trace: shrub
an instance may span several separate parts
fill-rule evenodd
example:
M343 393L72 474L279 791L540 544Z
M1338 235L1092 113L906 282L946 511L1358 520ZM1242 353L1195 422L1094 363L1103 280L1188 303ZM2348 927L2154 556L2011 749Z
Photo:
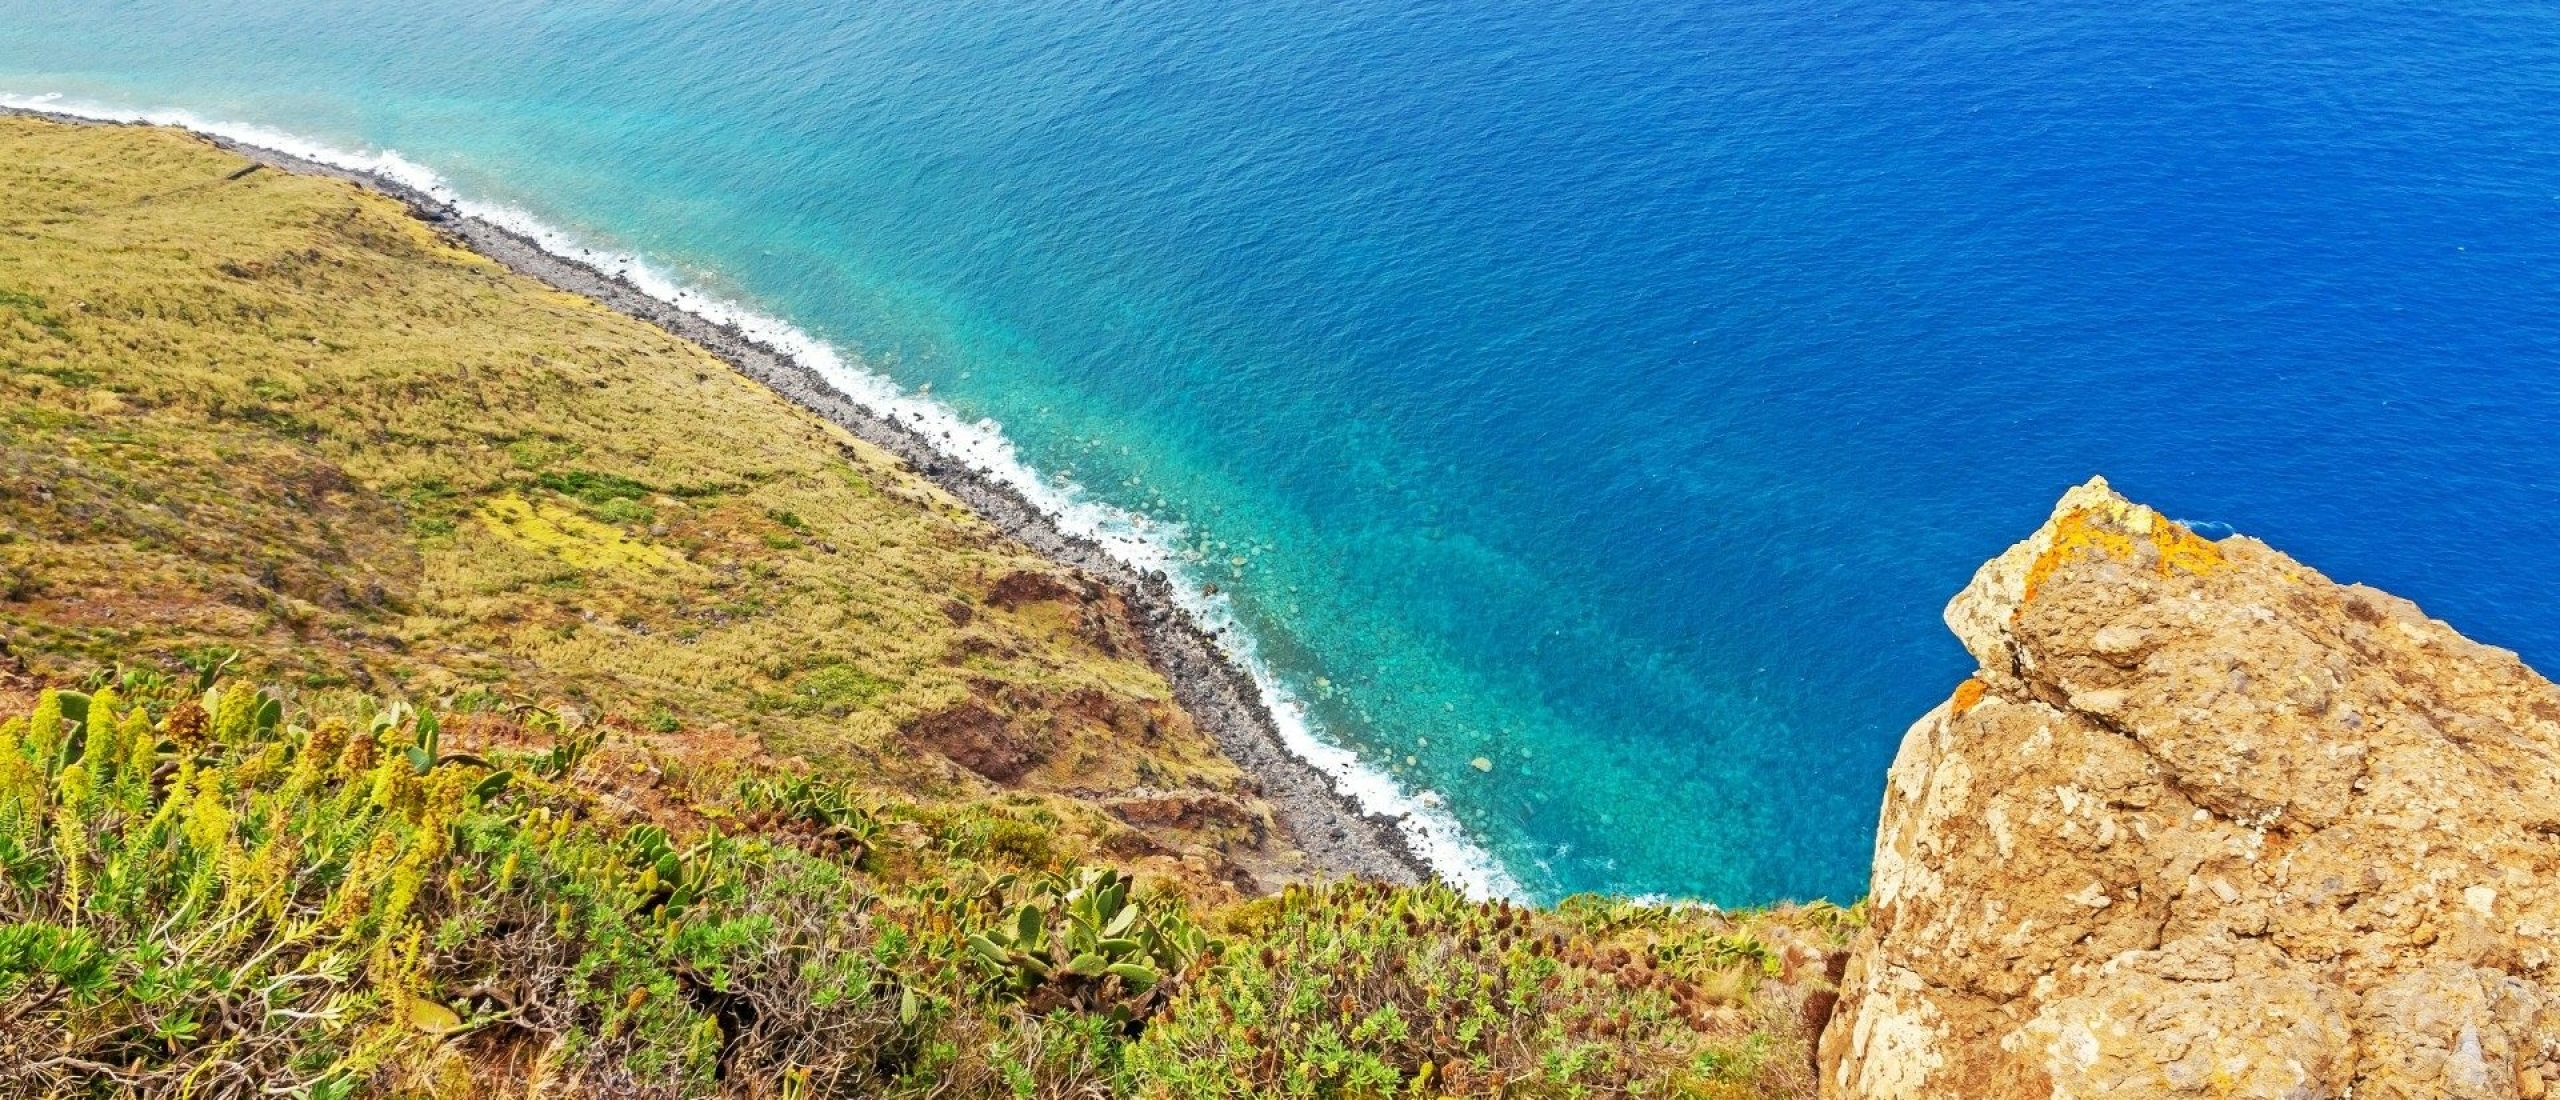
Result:
M1584 900L1584 909L1618 907L1646 919L1596 937L1572 909L1560 913L1469 901L1443 885L1401 889L1354 883L1290 891L1242 917L1253 946L1238 950L1168 1010L1127 1053L1129 1090L1149 1098L1467 1096L1811 1096L1809 1055L1788 1022L1782 990L1770 989L1759 956L1719 954L1714 945L1731 921L1706 909L1685 911Z
M1002 993L1043 1014L1061 1007L1104 1018L1132 1035L1183 982L1194 965L1214 958L1221 948L1163 899L1152 904L1132 895L1135 883L1125 874L1100 868L1081 868L1072 874L1046 877L993 929L970 936L968 943L978 962L994 976Z

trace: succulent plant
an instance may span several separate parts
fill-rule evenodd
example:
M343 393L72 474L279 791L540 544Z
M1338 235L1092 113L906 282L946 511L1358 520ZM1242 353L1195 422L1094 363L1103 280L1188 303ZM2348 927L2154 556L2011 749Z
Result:
M402 752L417 775L425 775L440 765L459 764L490 768L489 761L476 754L459 752L447 753L441 749L441 722L433 712L417 711L404 702L395 702L371 718L368 735L379 743L405 723L410 723L409 746ZM258 721L267 723L259 728L260 737L273 729L273 721L262 707ZM260 693L265 708L276 708L277 704ZM220 730L220 718L217 710L216 729Z
M528 729L549 734L553 742L552 748L532 761L530 767L536 775L553 780L566 780L587 757L602 745L606 731L603 727L580 728L551 710L530 706L517 707L517 719Z
M1714 937L1709 943L1709 955L1719 964L1733 966L1745 965L1757 968L1773 978L1782 972L1782 957L1768 943L1743 930Z
M679 852L661 826L644 824L631 827L623 836L619 847L633 874L630 884L639 900L632 911L672 920L706 896L730 884L729 875L712 871L713 861L705 858L710 840Z
M867 853L877 849L886 836L886 826L842 786L805 776L753 778L740 784L739 800L749 811L742 822L747 828L809 851L859 864Z
M1132 1033L1169 999L1173 986L1195 960L1216 953L1216 944L1192 924L1168 912L1151 912L1146 903L1132 897L1133 880L1123 872L1087 867L1043 881L992 930L972 935L967 942L979 962L995 976L1004 994L1024 1002L1035 1013L1063 1007L1106 1016Z
M262 740L276 729L282 718L281 701L245 681L233 681L225 688L206 688L201 706L212 715L211 738L219 744L233 745Z

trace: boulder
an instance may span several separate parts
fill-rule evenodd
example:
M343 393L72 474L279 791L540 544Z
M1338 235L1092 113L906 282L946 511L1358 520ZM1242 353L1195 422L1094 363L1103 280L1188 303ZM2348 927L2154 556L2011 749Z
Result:
M2251 538L2209 541L2094 480L2069 492L2042 529L1981 569L1945 615L1981 668L1908 731L1890 772L1874 860L1870 916L1818 1049L1823 1096L1858 1100L2248 1098L2295 1100L2541 1100L2560 1073L2560 691L2509 652L2471 642L2401 598L2329 579Z

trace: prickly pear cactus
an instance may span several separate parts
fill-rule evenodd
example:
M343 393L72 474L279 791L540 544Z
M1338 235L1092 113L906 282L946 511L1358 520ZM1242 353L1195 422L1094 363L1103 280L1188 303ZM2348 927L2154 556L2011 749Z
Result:
M1133 1032L1169 998L1174 987L1195 962L1215 954L1215 943L1193 925L1168 910L1156 911L1132 896L1133 881L1128 875L1104 868L1084 868L1037 883L997 928L970 937L970 950L1006 993L1038 1013L1062 1007L1107 1016Z
M709 839L679 852L662 827L644 824L628 829L620 844L631 876L625 881L634 900L631 910L670 922L707 896L735 884L731 876L710 870L718 861L709 858L709 847L718 841Z

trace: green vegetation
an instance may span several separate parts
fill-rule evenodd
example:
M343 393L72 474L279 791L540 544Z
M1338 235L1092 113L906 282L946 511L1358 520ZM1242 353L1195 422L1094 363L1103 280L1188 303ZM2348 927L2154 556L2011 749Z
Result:
M575 784L576 753L439 754L437 719L354 700L286 722L276 700L236 682L197 701L152 677L132 677L92 697L54 691L0 728L0 1021L0 1095L474 1095L478 1094L753 1095L775 1084L799 1096L931 1094L975 1073L985 1096L1003 1091L996 1075L1037 1074L1057 1043L1092 1045L1104 1034L1079 1022L1003 1021L961 948L963 936L1012 917L1012 898L1053 896L1054 880L923 840L938 870L930 885L910 890L856 871L860 849L798 845L805 835L672 837L661 825L611 819ZM877 836L878 819L808 782L750 784L765 811ZM1179 916L1157 913L1147 926L1189 930Z
M1820 1021L1854 915L1825 905L1741 914L1580 898L1548 911L1469 901L1446 888L1310 883L1243 776L1174 705L1122 608L991 530L895 461L743 380L695 347L463 252L386 200L331 181L261 171L182 133L0 118L0 1097L129 1097L867 1097L968 1098L1811 1097L1807 1033Z
M1287 878L1293 854L1168 825L1135 832L1109 809L1129 794L1253 800L1247 780L1182 713L1116 604L1082 599L1050 563L997 533L889 456L794 407L670 334L514 275L450 243L390 200L326 179L240 170L242 159L175 131L0 118L0 637L40 675L57 681L121 661L167 663L213 647L238 653L237 672L281 685L440 700L491 692L661 734L725 732L743 752L801 759L874 788L956 799L1042 794L1075 844L1112 847L1217 891L1237 867ZM1041 599L990 600L1006 582ZM968 761L1006 761L993 780Z
M48 690L0 725L0 1093L13 1096L886 1096L983 1097L1810 1096L1808 1055L1793 1021L1810 978L1784 979L1838 948L1849 916L1823 907L1743 918L1583 899L1552 912L1467 902L1445 888L1311 887L1201 915L1178 893L1145 888L1121 871L1063 861L1020 831L1038 826L977 811L877 802L801 774L746 775L714 799L737 826L681 831L615 811L594 787L619 768L561 715L522 710L510 721L553 740L544 749L446 751L444 729L467 721L345 695L294 710L247 684L126 672L92 694Z
M1039 1011L1060 1006L1106 1016L1115 1027L1131 1032L1161 1004L1174 977L1219 948L1183 919L1150 914L1131 894L1132 881L1117 872L1089 867L1055 889L1044 891L1039 902L1024 904L994 929L972 935L967 943L980 962L997 975L1002 991Z
M1783 944L1814 960L1843 944L1851 915L1822 905L1740 918L1590 898L1571 899L1557 912L1470 903L1445 888L1407 889L1349 883L1314 890L1296 888L1239 912L1234 926L1258 944L1207 975L1131 1053L1134 1074L1168 1097L1529 1096L1623 1095L1709 1097L1812 1096L1810 1058L1797 1026L1811 976L1790 984Z

